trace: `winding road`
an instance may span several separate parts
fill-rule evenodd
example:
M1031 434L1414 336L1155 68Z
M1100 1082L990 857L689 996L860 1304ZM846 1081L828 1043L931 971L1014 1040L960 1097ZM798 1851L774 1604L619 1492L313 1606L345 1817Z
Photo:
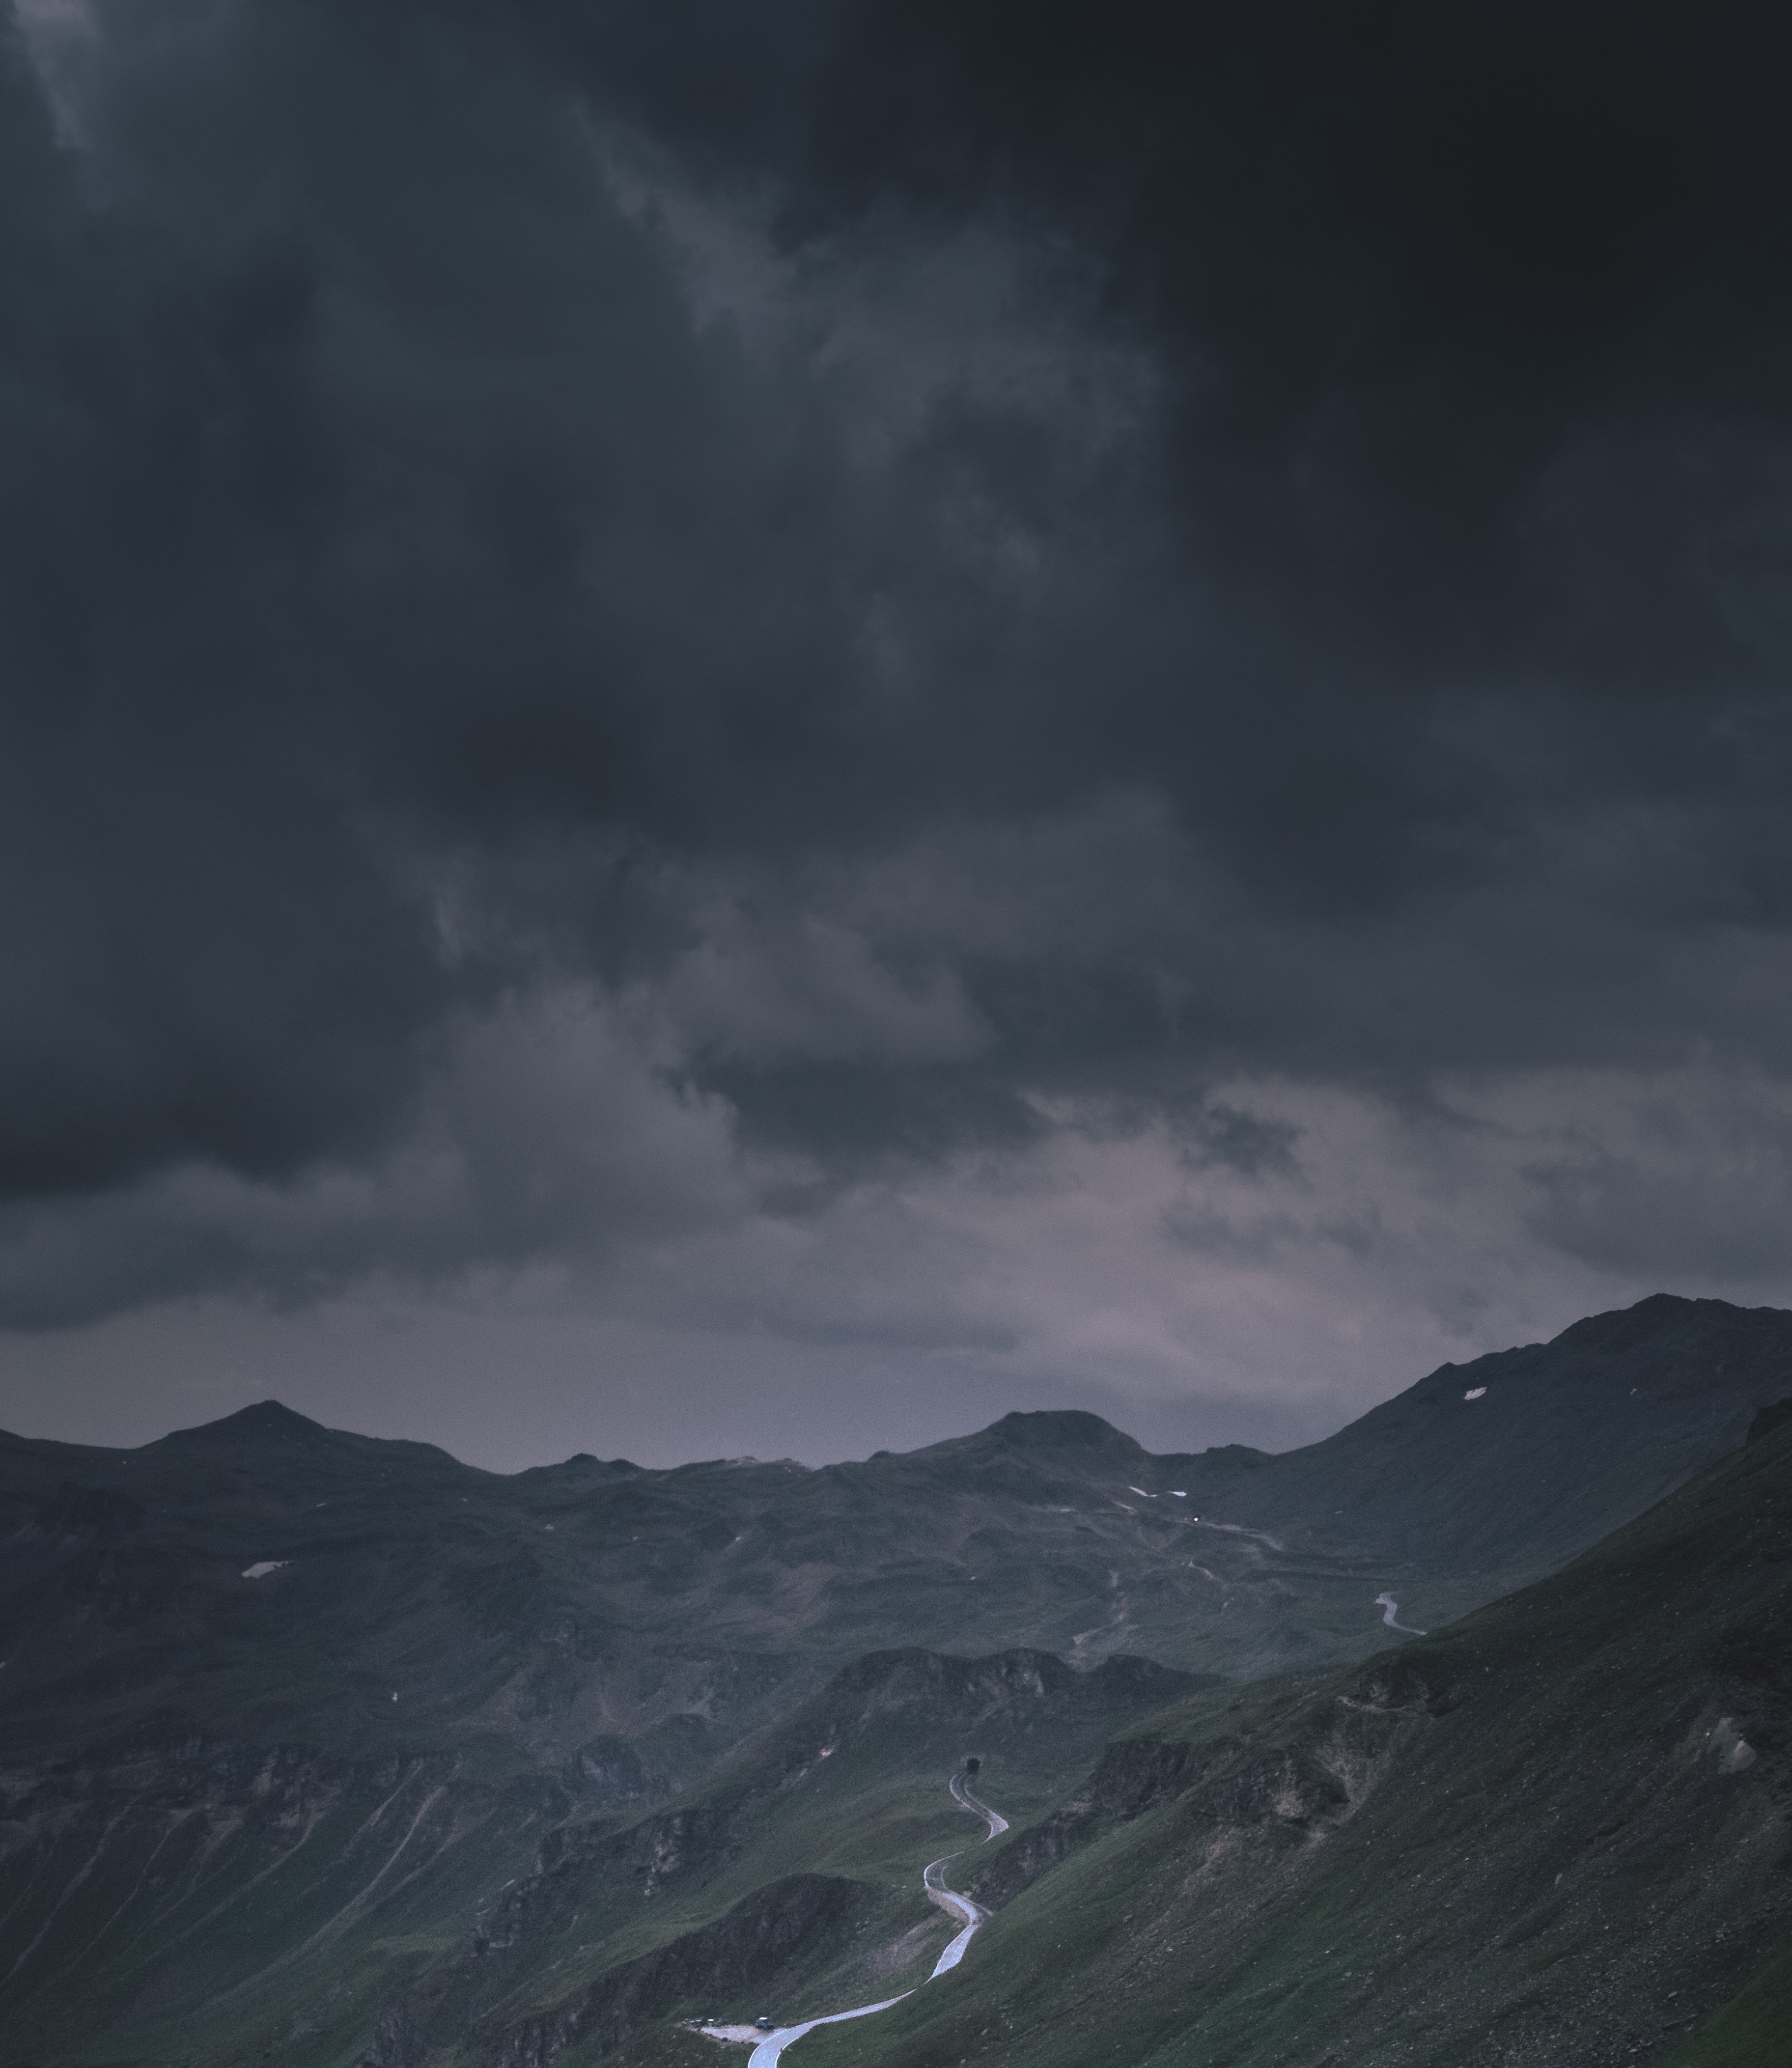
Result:
M961 1920L963 1928L944 1949L928 1979L931 1980L957 1966L970 1940L989 1913L968 1898L947 1889L942 1878L943 1868L959 1854L955 1851L930 1863L923 1871L923 1888L931 1900ZM1010 1827L1007 1820L988 1807L970 1792L967 1777L961 1773L954 1776L948 1786L954 1799L964 1809L983 1818L988 1825L985 1843Z
M943 1867L959 1854L956 1850L930 1862L923 1871L923 1888L930 1899L962 1921L963 1926L940 1955L927 1980L931 1980L957 1967L972 1936L990 1914L971 1899L947 1888L943 1879ZM891 2007L914 1992L906 1990L891 1998L772 2030L758 2041L747 2068L773 2068L785 2049L818 2026L856 2019ZM970 1789L967 1775L961 1771L953 1776L948 1785L953 1800L961 1807L984 1819L988 1826L985 1844L1009 1828L1008 1822L977 1798Z
M1414 1634L1428 1634L1427 1631L1400 1623L1396 1619L1398 1602L1390 1594L1384 1592L1376 1597L1376 1605L1384 1608L1383 1621L1387 1626Z

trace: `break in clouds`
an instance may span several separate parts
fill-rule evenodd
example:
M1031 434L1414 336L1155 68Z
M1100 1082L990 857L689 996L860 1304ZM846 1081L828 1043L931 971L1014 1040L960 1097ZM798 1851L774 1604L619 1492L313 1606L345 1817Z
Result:
M664 1384L624 1418L638 1453L917 1441L1013 1405L1094 1404L1158 1441L1312 1435L1421 1370L1658 1288L1782 1301L1790 1289L1788 666L1792 666L1792 153L1776 101L1779 32L1740 7L1670 29L1616 8L1492 11L829 6L14 0L0 61L0 496L6 983L0 990L0 1299L22 1425L146 1433L210 1411L154 1373L279 1360L280 1331L361 1315L366 1386L333 1411L519 1464L530 1445L608 1448L592 1408L431 1411L427 1382L366 1344L458 1330L508 1367L580 1329L619 1400L644 1373Z

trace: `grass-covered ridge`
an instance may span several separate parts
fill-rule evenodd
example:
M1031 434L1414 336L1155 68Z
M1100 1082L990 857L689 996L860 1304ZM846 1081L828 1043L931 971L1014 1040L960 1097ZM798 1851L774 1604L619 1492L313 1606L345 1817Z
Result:
M1324 1682L1199 1696L1135 1731L1191 1744L1200 1777L1171 1801L1105 1830L1024 1890L979 1936L961 1973L865 2027L837 2027L804 2042L806 2068L913 2068L963 2059L1037 2063L1313 2064L1330 2058L1448 2064L1622 2061L1656 2054L1685 2068L1737 2058L1782 2013L1785 1956L1770 1952L1792 1919L1792 1690L1784 1639L1792 1624L1792 1430L1728 1459L1557 1577L1439 1634Z

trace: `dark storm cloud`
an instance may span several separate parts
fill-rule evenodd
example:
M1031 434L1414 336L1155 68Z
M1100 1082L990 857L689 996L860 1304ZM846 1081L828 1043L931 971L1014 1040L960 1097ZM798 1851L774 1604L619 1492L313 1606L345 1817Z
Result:
M422 1272L554 1252L627 1221L681 1227L723 1211L706 1148L688 1212L658 1196L642 1138L534 1183L504 1174L486 1117L507 1109L474 1028L581 983L647 1024L617 1081L738 1123L780 1211L808 1211L870 1169L1043 1140L1056 1094L1102 1100L1116 1127L1171 1104L1194 1160L1285 1173L1301 1153L1289 1125L1210 1102L1229 1073L1277 1071L1424 1097L1435 1073L1727 1056L1774 1074L1788 1063L1786 671L1792 664L1792 149L1782 119L1788 34L1767 10L837 6L33 2L0 67L6 987L0 1016L0 1183L14 1204L117 1192L92 1240L123 1258L98 1306L190 1286L339 1280L359 1245ZM392 1216L357 1205L329 1238L226 1236L153 1188L182 1170L282 1183L452 1138L453 1199ZM43 1238L61 1263L11 1313L78 1311L84 1220L64 1215Z
M943 216L1004 202L1037 210L1099 254L1110 301L1174 357L1187 510L1206 550L1268 586L1265 599L1350 641L1342 666L1360 664L1371 629L1384 661L1461 666L1465 635L1484 661L1525 650L1550 613L1511 519L1578 429L1713 412L1782 416L1792 160L1778 115L1792 40L1772 10L1720 5L1690 24L1678 10L1591 5L1484 8L1029 5L784 6L744 23L727 7L594 10L541 2L524 10L594 93L666 129L700 166L778 179L791 238L886 207L893 193ZM1598 543L1616 558L1675 560L1675 513L1656 495L1647 519ZM1623 662L1653 657L1676 674L1679 656L1643 641Z
M410 821L449 844L503 837L513 826L656 812L673 739L731 725L727 691L755 677L799 701L822 656L784 649L776 555L755 552L734 503L762 504L771 473L801 529L808 498L800 428L762 461L723 362L712 367L638 239L609 206L570 116L483 70L477 46L344 47L303 12L161 8L105 17L103 47L70 55L80 157L57 149L24 66L8 66L13 431L7 477L13 927L6 1168L18 1190L98 1183L190 1154L264 1172L365 1143L408 1090L422 1036L452 995L422 902L393 860ZM751 589L758 652L742 641L741 589ZM825 653L828 613L808 611L803 637ZM597 581L568 579L580 552L602 556ZM701 604L689 609L693 558L706 575Z
M15 1194L95 1184L196 1152L259 1171L370 1138L407 1077L406 1052L438 1002L433 971L374 857L330 792L305 719L291 620L322 512L287 344L303 320L306 282L264 252L224 279L197 280L142 229L88 206L15 47L0 67L0 263L6 276L5 467L0 482L7 745L0 761L7 975L0 1040L0 1170Z
M729 9L594 10L542 5L527 11L548 55L595 98L665 136L700 177L771 181L794 246L874 222L899 202L937 224L1001 207L1077 242L1098 268L1104 317L1145 342L1167 381L1163 486L1204 637L1160 610L1127 652L1118 628L1146 598L1111 594L1094 620L1119 650L1083 648L1068 695L1033 656L1037 723L987 698L994 728L906 792L990 804L971 771L1015 760L1026 801L1049 800L1089 772L1167 790L1199 841L1273 911L1334 917L1559 868L1564 827L1618 817L1599 903L1635 902L1658 922L1784 921L1789 857L1777 823L1790 645L1786 336L1792 290L1792 152L1776 110L1792 63L1792 38L1770 10L1614 8L789 6L744 26Z

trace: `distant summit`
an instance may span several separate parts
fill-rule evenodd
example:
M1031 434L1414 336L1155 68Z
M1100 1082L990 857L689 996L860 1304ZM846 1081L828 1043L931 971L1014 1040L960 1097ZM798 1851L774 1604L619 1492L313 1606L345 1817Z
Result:
M1271 1457L1255 1456L1252 1472L1218 1471L1250 1454L1212 1451L1175 1463L1191 1496L1230 1520L1294 1541L1359 1547L1428 1569L1534 1576L1616 1527L1744 1441L1755 1415L1792 1391L1792 1312L1661 1294L1574 1323L1550 1340L1489 1354L1464 1365L1445 1364L1320 1443Z
M847 1469L860 1474L896 1475L906 1478L918 1472L939 1480L1004 1491L1017 1499L1057 1502L1068 1497L1065 1488L1085 1484L1092 1476L1121 1482L1137 1479L1150 1462L1150 1455L1137 1442L1094 1413L1077 1409L1012 1412L982 1430L896 1457L888 1456Z
M430 1460L458 1472L477 1473L479 1468L463 1465L438 1446L408 1439L380 1438L330 1428L271 1398L257 1402L216 1421L172 1432L142 1448L149 1452L233 1454L244 1458L271 1456L299 1448L310 1454L355 1455L363 1459L403 1457L409 1463Z
M1789 1319L1784 1310L1771 1308L1742 1308L1717 1298L1691 1298L1659 1292L1647 1297L1626 1309L1611 1310L1576 1321L1550 1341L1548 1349L1586 1356L1615 1356L1646 1348L1666 1354L1688 1345L1712 1345L1726 1336L1733 1336L1740 1348L1762 1327L1770 1328Z
M1060 1451L1120 1451L1143 1455L1141 1445L1094 1412L1078 1410L1012 1411L969 1440L990 1442L1015 1449Z
M275 1442L296 1442L312 1445L328 1443L348 1432L334 1431L270 1398L255 1402L218 1420L170 1432L149 1447L212 1448L263 1444Z

